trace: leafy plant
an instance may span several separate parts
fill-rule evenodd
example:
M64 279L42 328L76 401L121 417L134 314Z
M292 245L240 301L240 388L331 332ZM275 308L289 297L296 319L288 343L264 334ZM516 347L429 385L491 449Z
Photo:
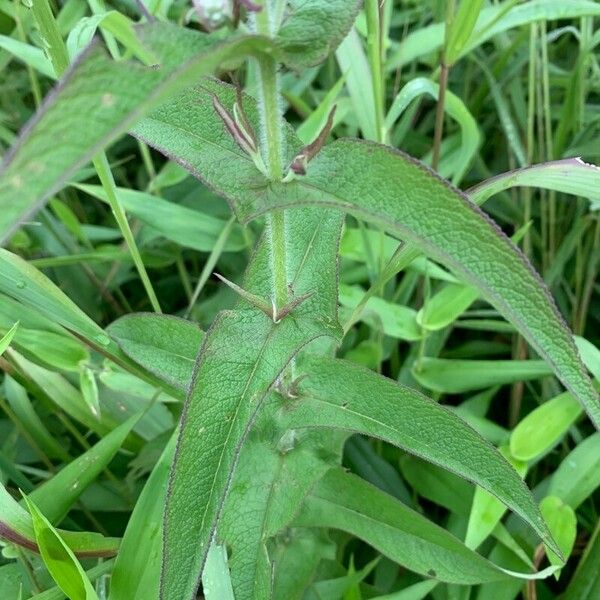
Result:
M70 597L119 599L194 599L201 582L205 598L424 598L429 592L455 598L475 585L485 600L491 583L535 593L535 581L561 572L575 545L577 506L597 488L598 433L592 433L564 459L551 481L532 493L523 479L530 468L560 442L585 411L593 428L600 425L600 401L588 369L597 380L599 356L595 346L571 333L545 283L530 262L530 234L525 228L511 240L478 205L509 188L524 185L597 199L600 170L579 160L565 159L530 165L480 181L465 193L390 143L410 127L408 108L423 92L437 99L431 164L459 184L472 167L480 142L478 125L461 99L446 90L452 67L484 42L515 27L548 19L582 17L588 30L599 5L575 1L571 7L543 1L485 7L482 2L447 3L445 32L441 22L415 31L384 60L393 3L308 0L248 2L197 3L200 23L218 29L209 34L168 22L161 3L144 3L140 25L91 1L93 15L75 24L65 6L56 20L47 0L33 0L32 14L48 55L6 43L33 71L61 78L5 156L0 176L0 231L13 250L36 243L60 249L46 266L71 264L60 252L93 262L65 286L13 251L0 251L0 305L7 412L45 463L50 455L68 464L36 489L18 471L4 475L27 493L25 506L0 487L0 533L28 568L36 598L61 597L37 584L33 552L39 552L47 572ZM438 356L452 327L475 301L491 305L496 329L518 333L519 354L506 361ZM54 529L81 498L87 528L98 523L81 495L109 465L120 447L136 456L128 483L106 471L106 481L130 514L126 522L97 534ZM544 402L509 432L484 417L496 387L544 377ZM331 68L334 52L342 71L299 131L284 119L282 105L303 106L285 82ZM439 81L416 77L397 95L386 117L385 70L439 49L443 50ZM132 150L123 133L134 135L150 181L139 191L116 183L105 149ZM68 436L87 446L81 427L103 438L75 459L59 445L30 405L29 395L60 418ZM120 316L105 328L79 308L77 284L82 273ZM189 308L171 308L166 286L153 284L146 267L177 264ZM207 211L161 198L164 190L189 182L187 172L202 182ZM86 196L108 204L119 229L82 224L80 198ZM445 528L418 511L405 482L419 495L461 517ZM146 295L132 304L153 308L154 314L120 309L131 302L114 284L127 285L133 263ZM591 482L565 489L569 459L585 445L591 449L581 457ZM233 278L220 277L215 304L195 304L217 264ZM208 253L193 291L181 248ZM340 282L339 257L358 256L368 275ZM383 361L400 361L389 341L396 338L413 343L403 366L381 375ZM376 551L356 569L340 532ZM455 409L427 396L426 392L457 394L487 388ZM398 299L413 295L419 270L425 273L419 312ZM346 129L367 139L328 139L354 104ZM460 123L462 134L442 143L445 111ZM511 119L490 69L484 68L507 127ZM78 40L96 28L102 33L81 52ZM385 459L385 448L394 448L403 478ZM240 224L233 224L212 193L225 199ZM79 560L117 555L85 571ZM43 215L44 234L27 224L32 215ZM157 174L151 147L169 160ZM87 184L91 160L102 186ZM571 581L575 589L581 582L589 557ZM100 248L122 235L125 246ZM398 577L396 563L416 575ZM376 450L357 434L379 440ZM58 231L56 243L48 240L45 231ZM366 54L356 31L365 30ZM507 507L516 519L502 524ZM521 537L538 551L529 556ZM125 530L119 543L107 534ZM527 359L524 342L539 359ZM539 569L546 551L550 566ZM336 103L343 85L349 94ZM369 289L352 286L368 279ZM134 481L149 472L145 485Z

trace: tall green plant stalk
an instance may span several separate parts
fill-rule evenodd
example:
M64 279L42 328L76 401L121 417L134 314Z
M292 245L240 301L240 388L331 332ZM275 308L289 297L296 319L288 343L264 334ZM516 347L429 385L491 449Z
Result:
M445 46L442 52L441 59L439 82L439 91L435 117L434 135L432 155L432 168L437 171L439 164L444 121L445 97L449 73L449 66L447 60L447 45L449 37L450 26L454 18L455 6L455 0L450 0L447 5L446 18L446 31Z
M263 146L263 153L269 176L272 181L279 182L283 177L283 158L282 119L280 107L278 69L277 62L269 56L263 55L257 58L260 85L259 106L261 117L261 139ZM286 264L286 227L284 210L278 210L271 213L267 218L267 226L270 234L271 258L275 296L273 300L277 309L281 308L287 303L288 295ZM274 34L272 30L273 23L269 0L264 0L261 11L256 14L256 24L257 32L268 37Z

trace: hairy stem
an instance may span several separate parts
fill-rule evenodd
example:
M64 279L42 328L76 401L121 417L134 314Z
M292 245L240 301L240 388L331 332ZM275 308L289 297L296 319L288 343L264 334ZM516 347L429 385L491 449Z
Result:
M283 156L281 114L279 106L279 95L278 66L276 61L268 56L262 56L257 59L259 69L260 89L259 105L261 114L261 138L263 145L264 158L270 179L274 181L280 181L283 176L283 171L282 154ZM277 308L281 308L287 303L288 295L286 264L286 235L285 214L282 209L271 213L267 218L267 225L270 236L272 270L274 281L274 300ZM258 33L265 35L272 35L269 11L269 0L264 0L262 9L256 16L256 24Z

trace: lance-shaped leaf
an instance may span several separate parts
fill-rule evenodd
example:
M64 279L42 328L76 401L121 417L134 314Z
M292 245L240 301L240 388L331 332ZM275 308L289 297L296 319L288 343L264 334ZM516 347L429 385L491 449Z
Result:
M8 251L0 248L0 291L26 306L34 309L54 322L59 323L84 338L106 347L110 340L99 326L80 309L49 279L40 271L19 256Z
M0 538L32 551L38 552L38 548L30 514L10 495L4 486L0 484ZM107 538L97 533L75 532L59 530L60 535L75 555L81 558L92 557L104 557L111 556L117 553L119 540L114 538Z
M208 35L157 21L137 28L139 41L157 61L158 68L146 66L134 60L113 61L99 42L93 44L77 60L26 127L16 144L7 155L0 169L0 242L4 242L22 221L27 218L81 166L121 134L147 111L229 59L246 56L272 44L265 39L254 36L235 36L224 39L219 34Z
M31 516L36 539L42 559L51 576L62 590L72 600L99 600L94 588L72 550L32 501L25 496L25 500Z
M582 364L570 332L543 282L526 258L490 218L458 191L450 186L420 163L393 149L376 144L354 140L338 140L323 149L311 164L307 176L285 185L271 186L256 194L255 206L248 212L248 199L238 208L240 217L249 219L275 207L315 204L338 208L378 225L401 238L411 241L425 253L454 270L464 280L480 290L481 294L509 321L514 324L528 341L553 369L558 378L580 401L596 426L600 426L600 401Z
M111 580L109 600L139 600L154 599L158 597L162 552L162 527L163 513L167 490L169 470L171 465L175 448L176 435L173 435L148 479L132 513L120 546Z
M596 201L600 201L600 167L586 163L579 158L569 158L536 165L507 172L488 179L468 190L468 194L474 202L480 205L488 198L501 191L514 187L536 187L585 197Z
M38 487L27 496L43 511L45 517L54 524L59 523L71 507L86 489L108 465L121 446L125 439L139 419L140 415L132 417L105 436L95 445L70 463L50 479Z
M345 473L340 469L332 469L317 485L306 501L302 511L295 521L296 525L311 527L331 527L343 530L364 540L388 557L411 570L426 576L450 583L469 584L507 580L511 575L526 578L544 578L554 569L530 575L508 572L469 549L453 535L395 499L353 475Z
M322 61L337 48L352 26L361 4L360 0L292 0L287 2L286 11L283 15L281 26L275 39L277 45L283 52L283 62L291 68L300 69L315 65Z
M303 356L300 370L305 375L299 383L300 396L290 417L292 427L335 427L376 437L383 439L477 484L497 497L525 520L545 541L550 537L533 497L517 473L495 448L472 429L456 414L412 389L345 361L318 357Z
M199 355L182 416L181 429L171 475L165 516L161 597L165 600L189 599L193 597L238 459L242 445L268 391L288 363L301 348L314 339L324 335L339 336L339 326L335 318L336 310L337 250L342 218L335 211L303 209L290 211L287 217L286 268L289 288L296 296L313 293L291 313L277 323L243 299L237 310L220 313L207 333ZM248 269L243 288L258 296L273 296L267 231Z
M544 284L527 259L490 218L461 193L417 161L389 147L356 140L338 140L326 146L310 163L307 175L284 184L268 182L247 157L243 157L211 109L212 96L194 96L190 89L175 100L170 110L159 109L135 128L134 133L182 165L229 201L240 219L246 221L275 208L313 204L338 208L374 224L404 240L410 241L422 251L455 271L460 278L474 287L515 326L549 365L560 380L579 400L596 426L600 426L600 402L583 367L570 332ZM235 92L223 86L219 92L222 105L231 106L235 101ZM252 105L248 101L245 105L250 117ZM236 169L228 168L234 158Z

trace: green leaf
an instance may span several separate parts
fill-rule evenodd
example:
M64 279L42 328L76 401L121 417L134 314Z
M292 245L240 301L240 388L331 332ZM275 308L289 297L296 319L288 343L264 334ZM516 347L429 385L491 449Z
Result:
M86 575L89 580L93 582L106 575L111 573L115 559L110 559L99 563L99 564L86 571ZM60 588L54 587L33 596L32 595L30 600L64 600L65 598L64 594Z
M0 47L8 52L43 75L51 79L55 79L54 69L53 65L41 49L4 35L0 35Z
M456 14L451 16L450 24L446 32L445 51L444 59L447 65L453 65L462 52L470 38L482 8L483 0L460 0L459 8Z
M50 457L55 457L65 461L70 461L71 457L62 443L62 440L56 436L52 435L36 412L25 389L20 384L6 373L4 381L4 392L10 407L24 427L42 450Z
M50 574L58 585L71 600L99 600L95 590L73 552L30 498L23 496L31 515L36 540L44 563Z
M39 506L48 520L54 523L59 523L80 496L108 465L119 449L127 436L139 420L140 415L135 415L105 436L91 448L80 455L51 478L39 486L29 494L29 499Z
M341 71L346 77L345 85L350 97L355 117L364 137L372 140L379 139L376 123L374 94L372 86L364 84L371 81L371 70L364 51L361 40L355 28L352 28L337 50L336 57Z
M469 584L506 580L510 576L507 572L469 549L450 533L386 494L378 490L355 476L333 468L318 484L307 499L301 512L295 521L296 525L311 527L331 527L343 530L364 540L387 557L422 575L450 583ZM547 577L548 571L531 575L510 574L527 578Z
M191 380L194 366L204 335L201 329L194 323L172 316L147 313L126 315L114 322L107 328L107 332L116 341L127 356L166 383L180 390L186 390Z
M116 188L118 198L126 212L132 215L164 237L181 245L203 252L211 251L226 225L226 221L202 212L194 210L143 192L122 188ZM240 225L235 225L229 235L224 247L224 251L233 252L241 250L248 246ZM94 197L108 203L108 198L102 186L80 184L75 186Z
M1 356L10 345L19 327L19 321L13 324L11 328L6 332L0 340L0 354Z
M160 69L147 67L133 60L112 61L99 43L92 45L68 71L56 90L33 119L17 143L7 155L0 169L0 206L2 210L0 221L0 242L5 241L21 223L36 211L51 194L61 188L65 181L100 150L114 140L146 112L231 58L242 57L271 45L267 40L254 36L234 36L224 40L220 35L205 35L189 29L155 21L136 29L140 43L159 59ZM62 140L57 147L56 139Z
M203 593L206 600L234 600L234 595L227 560L227 552L226 548L213 542L210 546L202 576Z
M45 364L60 370L78 371L80 362L89 360L89 353L80 341L67 334L58 334L51 332L21 327L15 337L15 345L27 355L32 355Z
M421 339L422 333L418 325L416 311L407 307L387 301L381 298L373 297L368 300L364 310L361 315L361 320L367 323L376 330L382 330L385 334L394 338L412 341ZM353 310L363 298L365 291L358 287L341 284L339 290L339 300L341 305Z
M383 439L481 486L499 499L521 517L544 539L548 539L548 533L530 493L516 472L495 449L460 419L457 415L417 392L367 370L343 361L317 357L304 357L301 363L302 371L305 375L299 385L302 396L293 411L293 423L295 427L336 427L377 437Z
M474 288L460 284L448 284L428 300L423 307L417 314L416 318L418 323L427 330L434 331L442 329L456 320L479 296L479 292Z
M475 549L492 533L500 521L506 510L505 506L494 496L479 486L475 490L465 538L465 545L470 548ZM507 447L502 447L500 451L504 457L514 468L521 478L524 478L527 471L527 465L513 458Z
M312 162L307 175L288 184L271 185L257 193L253 207L247 196L241 199L228 181L221 182L220 188L225 195L239 201L235 207L241 219L246 220L277 207L313 204L336 207L375 224L413 243L430 256L455 270L460 277L472 285L516 327L547 362L562 381L579 399L596 425L600 425L600 400L583 368L571 335L544 285L527 260L490 219L467 199L421 165L402 154L384 146L353 140L338 140L324 148Z
M193 125L201 121L212 140L223 127L210 108L210 98L198 99L194 104L183 96L178 99L177 110L156 112L135 130L142 139L180 162L233 204L239 219L246 221L275 208L312 204L338 208L377 225L400 238L413 242L420 250L457 272L459 277L472 285L517 328L554 371L564 384L580 401L596 426L600 426L600 400L583 368L571 335L546 288L527 260L490 219L467 198L413 159L388 147L355 140L338 140L328 145L311 161L307 175L287 183L266 182L249 160L241 161L234 174L225 174L218 167L231 157L229 150L233 141L198 148Z
M110 340L100 327L79 309L52 281L22 258L0 247L0 291L28 307L32 308L55 322L60 324L82 337L102 346L106 346Z
M342 76L338 80L331 88L318 106L298 128L297 135L302 142L307 145L314 141L322 130L326 123L329 115L335 104L336 100L340 93L344 85L346 77Z
M85 364L81 364L79 376L80 390L84 400L92 412L97 418L101 418L101 410L99 400L98 388L95 374L93 370Z
M4 486L0 484L0 538L32 551L38 551L36 539L30 514L10 495ZM59 530L60 536L74 553L81 558L92 557L108 557L116 554L119 540L114 538L107 538L97 533L79 532L74 532Z
M60 374L46 369L31 362L15 351L11 350L11 357L22 372L36 384L51 401L68 415L91 430L102 436L108 433L119 424L116 420L107 414L103 414L100 420L93 415L79 390Z
M540 509L556 542L561 550L564 559L562 560L550 549L546 547L546 553L551 564L556 565L563 566L566 561L569 557L573 548L577 532L577 519L575 513L571 507L563 502L560 498L553 496L547 496L540 502ZM554 575L558 578L558 574Z
M597 525L575 572L565 593L565 597L580 600L595 600L600 592L600 571L597 566L600 562L600 525Z
M513 431L510 438L510 446L511 454L516 458L523 461L530 461L536 459L551 449L555 444L559 442L582 413L581 406L571 393L563 393L547 401L527 415L516 427Z
M152 471L138 499L131 515L119 549L111 579L109 600L145 600L158 598L162 555L163 512L167 493L168 477L174 453L177 436L173 435Z
M275 39L276 44L282 51L282 61L288 66L294 69L300 69L315 65L323 61L330 53L334 51L346 35L352 26L361 4L359 0L290 0L285 6L286 14Z
M296 432L290 429L285 414L285 405L280 397L272 394L267 401L241 451L239 462L217 531L217 536L230 550L229 564L236 598L252 598L259 600L270 597L272 573L277 567L273 564L277 559L267 553L267 541L291 522L304 498L313 485L332 465L334 459L341 460L342 443L346 435L323 431ZM316 542L310 537L306 542L311 544Z
M414 377L424 387L439 392L456 394L493 386L541 378L552 373L551 369L544 361L536 360L503 360L477 360L443 359L424 357L415 364L412 371Z
M491 178L469 189L467 193L475 203L480 204L492 196L504 190L516 187L532 187L552 190L596 200L600 200L600 167L586 163L578 158L569 158L536 165L504 173Z
M571 0L567 3L556 0L534 0L524 3L515 4L512 0L506 0L503 3L485 8L481 12L471 35L459 56L464 55L493 37L507 30L538 21L547 20L567 19L585 16L600 16L600 8L597 3L590 0ZM418 29L404 38L399 46L390 56L386 64L387 70L392 71L415 60L426 56L441 49L444 42L444 23L437 23Z
M473 160L481 141L481 135L476 121L460 97L447 90L445 94L444 111L461 126L461 147L457 158L452 180L456 185L462 180ZM425 94L437 101L439 94L439 85L429 79L422 77L417 77L408 82L397 95L386 117L386 127L391 130L397 119L415 99Z
M472 502L474 487L466 481L451 472L410 454L400 456L399 465L403 477L417 495L427 499L457 515L466 519Z
M552 476L548 491L549 495L560 497L564 502L575 509L600 486L600 433L595 433L578 444L563 460Z
M288 278L295 297L311 293L309 298L278 323L242 300L237 310L220 313L207 333L199 355L182 416L182 425L170 480L165 519L161 593L164 600L191 598L194 594L243 443L269 389L285 367L298 351L309 342L324 335L339 337L339 327L335 319L336 250L341 226L340 215L332 211L304 209L286 214L286 231L293 243L287 247L286 256ZM251 293L264 298L271 296L271 282L263 275L269 270L270 260L267 236L260 244L249 267L243 287Z

